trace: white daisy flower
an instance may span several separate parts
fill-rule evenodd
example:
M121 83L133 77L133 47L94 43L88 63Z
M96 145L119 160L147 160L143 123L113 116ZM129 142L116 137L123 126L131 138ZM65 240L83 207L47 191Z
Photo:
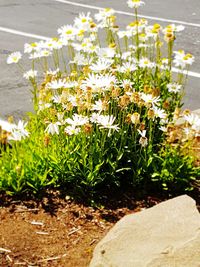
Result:
M77 97L73 95L69 95L68 98L68 100L72 105L74 107L78 105L77 101Z
M101 115L98 113L92 113L90 118L90 122L94 123L98 123L99 122L102 115Z
M55 123L50 123L45 130L46 133L47 131L47 133L52 135L57 134L58 136L59 132L59 127L61 124L59 121Z
M127 3L130 8L137 8L145 4L143 1L139 0L128 0Z
M30 54L29 59L32 59L30 60L35 59L41 58L41 51L36 51L38 52L34 52Z
M186 68L186 66L191 65L193 64L194 60L194 56L188 53L187 55L183 50L179 50L181 51L174 51L175 55L175 57L173 61L174 62L176 67Z
M46 88L52 89L55 90L62 88L68 88L68 84L64 78L64 80L60 79L59 80L55 80L50 82L46 84Z
M21 52L17 52L19 51L15 52L14 52L8 56L7 60L7 64L18 63L19 61L22 57L22 56Z
M91 70L95 72L99 72L105 70L107 70L112 65L114 61L112 59L102 58L98 58L97 62L93 63L90 67Z
M167 26L163 29L163 33L166 34L170 32L179 32L184 30L186 28L182 25L179 25L171 24Z
M78 29L71 25L66 25L62 26L62 27L58 29L58 34L60 34L61 38L65 39L66 40L74 40L77 33Z
M53 97L51 98L53 102L57 104L61 104L62 102L62 96L60 95L53 95L55 96L51 96Z
M9 140L20 141L25 138L29 136L29 132L24 128L27 126L27 122L25 122L21 120L19 120L18 124L13 126L13 128L11 130L11 135L8 136L8 138Z
M101 48L97 49L97 56L107 58L113 58L116 54L116 49L114 48Z
M3 131L4 130L8 132L12 132L10 131L15 127L17 126L14 124L12 124L6 121L0 119L0 127Z
M122 73L131 72L135 71L137 68L135 64L130 62L125 62L127 63L123 63L123 65L121 67L117 68L117 71Z
M166 119L167 115L165 111L164 110L159 108L155 106L153 106L153 109L155 117L158 118L162 119Z
M63 47L63 43L62 39L55 38L51 38L53 39L47 41L43 44L43 48L46 49L52 50L54 49L58 50L62 48Z
M98 48L98 46L94 45L89 38L84 38L81 44L77 43L73 43L73 46L75 50L79 52L81 51L87 53L94 53L95 51L95 54Z
M167 131L167 127L163 125L162 124L159 128L162 132L166 133Z
M97 111L101 112L101 111L105 110L104 104L103 103L101 99L100 99L96 101L95 100L95 104L93 104L91 110Z
M79 52L74 56L73 60L72 60L68 63L73 64L75 64L79 66L86 66L91 64L93 60L93 58L91 57L84 57L86 56Z
M100 128L111 129L116 130L114 131L118 131L119 129L118 124L116 125L114 125L114 122L116 118L112 115L101 115L98 120L98 124L100 125Z
M103 74L96 74L92 73L91 75L90 73L86 79L82 81L81 87L84 91L88 87L92 88L93 93L94 92L98 92L103 90L104 91L109 90L111 86L112 85L116 83L116 77L110 74L101 75Z
M94 15L96 20L99 22L98 27L100 28L109 27L113 26L113 24L111 20L108 19L113 16L115 12L113 9L109 8L105 8L105 9L98 11L100 12Z
M40 56L41 57L47 57L51 55L53 53L51 51L47 49L43 49L42 51L41 49Z
M66 134L71 136L72 135L76 135L82 130L80 128L73 125L68 125L70 126L67 126L64 130Z
M168 84L167 85L168 91L172 93L179 93L181 91L182 85L181 85L177 83L170 83Z
M30 70L23 74L23 77L28 80L30 79L34 79L37 75L38 72L35 70L31 70L33 69Z
M39 110L40 111L50 108L52 105L51 103L45 103L41 101L40 100L38 104Z
M154 39L155 40L156 40L159 33L159 31L155 30L154 26L150 25L151 26L148 26L145 28L146 36Z
M34 42L32 43L28 44L30 43L25 43L24 46L24 53L32 53L36 51L40 50L40 48L38 42Z
M123 88L128 87L126 86L133 87L131 86L135 83L133 82L132 81L128 79L125 79L121 81L121 86L122 84Z
M47 73L45 74L54 76L57 75L60 71L60 69L58 68L55 70L50 69L45 72Z
M81 126L87 124L89 122L89 118L86 116L80 115L75 113L72 117L73 118L67 118L65 121L66 123L76 127L77 126Z
M117 34L120 39L124 38L125 37L130 38L132 35L131 31L127 30L125 31L118 31L118 33Z
M146 104L150 104L155 105L159 103L160 99L160 97L154 97L150 94L141 93L141 98Z
M79 29L89 30L90 28L90 24L92 23L92 19L90 15L90 12L86 13L88 14L80 13L78 17L76 17L74 21L74 25Z
M155 63L151 62L148 58L142 58L141 60L140 58L139 65L141 68L151 68L155 67Z
M186 122L190 124L192 129L196 131L200 131L200 117L197 115L193 113L192 113L188 115L184 115L184 120L185 118Z

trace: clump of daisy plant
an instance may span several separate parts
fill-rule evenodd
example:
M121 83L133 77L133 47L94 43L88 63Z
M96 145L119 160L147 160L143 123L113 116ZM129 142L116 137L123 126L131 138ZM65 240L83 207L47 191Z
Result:
M182 190L191 189L190 181L199 175L199 168L193 165L194 159L189 155L184 154L184 148L188 142L193 144L200 135L200 119L194 115L181 112L182 101L187 74L190 66L194 61L194 56L182 50L177 51L173 50L177 32L184 30L184 26L171 24L165 27L159 24L150 25L147 20L138 18L138 9L146 3L139 0L128 0L127 4L134 11L135 17L123 30L118 25L114 9L108 8L100 11L92 17L90 13L80 13L73 23L64 25L58 29L58 37L24 45L24 54L18 51L8 56L7 64L15 63L23 72L23 77L30 82L32 87L33 101L35 112L29 116L29 120L25 122L21 121L8 130L1 127L0 189L12 193L21 192L25 190L31 190L35 192L50 185L71 188L78 192L87 193L94 192L103 187L111 188L124 185L148 189L153 187L168 190L177 188ZM182 138L178 138L174 132L178 130L177 121L181 117L185 120L184 125L179 132ZM31 69L24 71L22 61L29 57ZM172 75L172 69L176 68L176 75Z

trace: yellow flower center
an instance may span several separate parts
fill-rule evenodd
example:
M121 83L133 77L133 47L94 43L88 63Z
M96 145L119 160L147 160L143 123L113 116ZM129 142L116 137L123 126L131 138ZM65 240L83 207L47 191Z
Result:
M37 44L35 43L31 43L32 48L33 47L37 47Z
M153 28L159 30L161 28L160 24L155 24L154 23Z
M72 30L67 30L65 33L69 35L72 34Z

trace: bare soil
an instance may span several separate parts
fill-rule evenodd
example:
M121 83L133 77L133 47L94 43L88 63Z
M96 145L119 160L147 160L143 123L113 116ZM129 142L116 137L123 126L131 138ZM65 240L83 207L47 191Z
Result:
M41 199L26 199L18 200L2 195L0 197L0 267L18 266L37 267L49 266L66 267L83 267L88 266L91 259L93 250L96 245L116 222L122 217L127 214L133 213L152 206L164 200L162 197L156 197L150 196L146 197L142 200L135 199L132 194L119 195L113 199L105 199L105 205L95 208L75 201L67 196L63 198L58 191L53 191L46 193Z

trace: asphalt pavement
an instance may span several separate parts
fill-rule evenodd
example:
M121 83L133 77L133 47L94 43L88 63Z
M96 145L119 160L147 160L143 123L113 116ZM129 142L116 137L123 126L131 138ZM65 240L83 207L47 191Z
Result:
M132 19L131 14L132 10L128 8L125 0L78 0L74 1L56 0L0 0L0 118L5 118L9 115L14 115L16 118L21 116L26 112L32 110L30 87L20 72L15 65L7 65L6 60L7 56L12 52L17 51L23 52L24 43L28 43L39 40L39 36L44 37L53 37L57 35L57 29L61 26L67 24L71 24L79 12L87 12L96 13L98 7L111 7L117 10L118 24L124 28ZM196 109L200 107L200 16L200 0L169 0L165 1L157 0L143 0L147 3L139 11L140 15L144 17L148 17L149 23L153 23L157 22L163 25L167 25L171 23L182 24L186 27L184 31L178 34L175 46L175 49L183 49L188 52L191 52L195 57L195 61L190 70L191 71L186 88L186 94L184 99L185 107L192 109ZM23 63L29 69L28 62Z

